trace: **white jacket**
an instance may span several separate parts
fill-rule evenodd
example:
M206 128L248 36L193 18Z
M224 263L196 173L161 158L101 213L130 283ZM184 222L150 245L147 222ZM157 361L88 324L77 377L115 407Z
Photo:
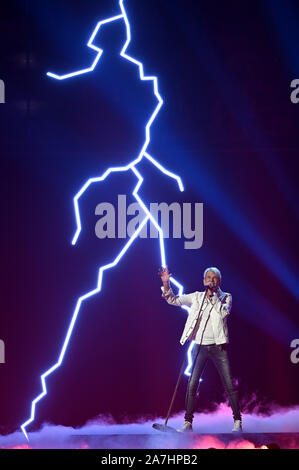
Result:
M196 291L192 293L179 296L175 296L171 288L164 294L164 286L161 286L162 296L170 305L179 306L185 305L190 307L189 312L181 338L180 343L184 346L185 341L189 340L197 323L199 312L205 292ZM227 323L227 317L231 310L232 300L232 294L224 292L219 288L217 293L214 296L215 300L215 304L210 312L211 320L216 344L228 343L229 341ZM201 333L205 325L201 322L202 316L202 311L199 320L198 330L200 337L202 337Z

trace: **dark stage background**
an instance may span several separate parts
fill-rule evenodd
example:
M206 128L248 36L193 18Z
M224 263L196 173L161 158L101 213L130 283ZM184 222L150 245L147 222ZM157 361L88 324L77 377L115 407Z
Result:
M183 180L185 191L180 193L176 184L145 161L138 167L146 179L140 193L147 202L202 202L204 206L203 246L196 250L184 250L184 239L165 240L167 262L173 275L184 285L186 293L202 289L202 272L208 266L217 266L223 273L223 289L233 295L233 308L229 321L231 365L234 377L238 380L242 409L267 411L271 404L290 406L298 404L298 364L291 363L291 341L299 336L298 309L298 192L297 177L299 105L291 102L291 81L299 77L299 3L287 1L197 1L127 0L125 4L132 30L132 41L127 52L144 63L146 75L157 75L164 104L152 128L149 153ZM116 174L87 191L81 206L84 228L76 246L71 245L75 224L72 198L89 177L101 175L107 167L125 164L138 154L144 137L144 125L155 105L151 82L139 82L136 68L117 56L124 39L125 29L117 23L106 27L98 37L98 45L105 50L95 72L60 83L46 76L46 72L66 73L90 66L96 53L85 46L98 20L118 14L118 0L91 0L78 2L58 0L2 2L0 14L0 77L5 83L6 103L0 105L1 125L1 301L0 338L5 341L6 363L0 365L1 389L0 412L2 433L16 429L29 418L31 400L41 393L40 374L56 362L78 296L96 287L98 267L114 258L125 240L98 240L94 233L96 204L103 201L116 202L117 194L127 194L127 204L133 201L131 193L136 181L133 174ZM35 427L45 421L78 427L94 416L107 413L120 422L158 415L165 417L187 346L179 343L186 318L186 311L168 305L161 297L158 269L160 262L158 240L138 238L117 267L104 273L102 292L83 303L62 367L47 379L48 395L37 405ZM211 409L226 396L212 364L205 369L197 410ZM173 412L183 411L187 378L182 379Z

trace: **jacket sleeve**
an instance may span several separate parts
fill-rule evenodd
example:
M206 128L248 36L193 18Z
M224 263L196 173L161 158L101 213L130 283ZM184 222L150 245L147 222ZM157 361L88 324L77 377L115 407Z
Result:
M229 315L230 314L232 305L232 295L228 293L226 293L224 300L226 301L222 301L219 299L217 307L217 310L220 314L223 320L227 315Z
M166 292L164 292L164 286L161 286L162 293L162 297L171 305L177 306L188 305L186 306L191 306L193 298L193 294L184 294L180 296L175 296L171 288Z

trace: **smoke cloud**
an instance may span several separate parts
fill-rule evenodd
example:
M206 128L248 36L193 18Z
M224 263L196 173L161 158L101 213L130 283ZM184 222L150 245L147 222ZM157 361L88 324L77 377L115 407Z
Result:
M151 426L155 421L164 425L165 417L160 416L153 420L141 418L135 423L117 424L109 415L101 415L89 421L80 428L69 427L44 423L40 430L32 433L28 432L29 443L20 430L8 435L0 435L0 448L17 448L21 449L34 448L38 449L43 448L104 448L108 449L121 448L171 448L253 448L261 447L254 444L252 439L246 434L267 433L299 433L299 405L292 407L281 407L273 404L267 413L261 413L256 409L250 412L242 411L243 435L230 434L233 426L232 412L227 403L222 403L212 412L195 413L193 424L193 434L171 433L159 432ZM175 429L179 428L184 420L184 411L171 417L167 424ZM286 443L286 447L299 447L299 435L293 434Z

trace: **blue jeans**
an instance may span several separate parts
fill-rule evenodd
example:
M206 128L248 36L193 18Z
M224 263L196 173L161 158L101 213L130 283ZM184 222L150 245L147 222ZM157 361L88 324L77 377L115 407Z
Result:
M211 358L217 369L220 376L226 392L228 395L230 405L232 409L234 419L241 419L238 397L238 393L234 386L231 376L229 361L227 350L227 344L215 345L217 344L207 345L200 345L195 342L192 352L192 356L193 362L191 374L188 381L186 396L186 410L184 419L192 423L193 421L197 390L199 385L199 380L201 376L208 359Z

